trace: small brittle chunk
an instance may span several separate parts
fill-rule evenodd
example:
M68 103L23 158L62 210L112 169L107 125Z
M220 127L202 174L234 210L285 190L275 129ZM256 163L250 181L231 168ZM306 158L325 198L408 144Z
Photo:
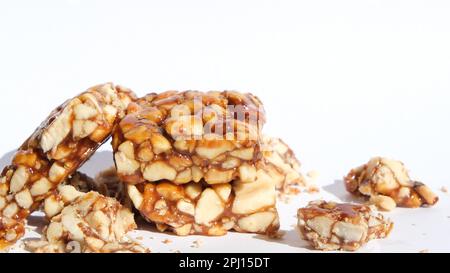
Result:
M370 240L384 238L388 236L393 227L393 223L389 220L387 220L380 214L374 214L368 205L357 205L346 203L340 203L320 201L311 201L306 208L298 209L298 226L304 240L308 240L315 249L328 251L335 250L355 251Z
M398 161L380 157L376 157L371 159L368 163L351 170L344 179L347 191L356 195L366 196L370 198L370 202L382 210L389 211L393 209L397 206L411 208L415 208L423 206L431 206L437 203L439 199L437 195L432 192L430 188L420 182L414 181L410 179L409 174L403 163Z

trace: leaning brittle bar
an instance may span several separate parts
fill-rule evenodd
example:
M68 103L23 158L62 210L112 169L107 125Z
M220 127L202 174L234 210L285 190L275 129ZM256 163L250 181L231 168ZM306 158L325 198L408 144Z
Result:
M125 240L125 234L137 227L132 213L128 208L124 208L117 200L92 191L87 193L79 192L73 186L65 185L59 188L61 191L59 199L66 201L63 209L55 215L51 217L50 223L44 230L42 240L27 242L26 247L33 252L57 253L74 252L91 252L100 253L123 252L146 252L146 249L134 242Z
M272 178L261 168L257 171L255 180L249 183L237 180L232 183L226 183L210 185L203 181L197 183L193 182L186 184L178 185L165 181L145 183L127 186L128 193L134 205L140 212L143 217L152 222L156 223L158 229L162 231L169 229L181 236L194 234L214 236L224 235L228 231L233 229L239 232L259 233L271 236L276 234L279 228L279 220L275 204L276 200L275 189Z
M393 227L393 223L389 220L385 220L381 214L374 214L368 205L357 205L345 203L341 204L332 202L318 201L311 201L307 207L298 210L298 226L302 236L306 240L316 249L329 251L334 250L338 250L355 251L370 240L384 238L388 236Z
M410 179L408 172L402 162L380 157L376 157L371 159L368 163L357 168L351 170L349 174L344 179L347 190L354 194L370 197L370 202L374 204L379 208L388 211L393 209L397 206L413 208L428 205L433 205L438 201L438 197L424 184Z
M0 180L0 243L14 242L24 234L24 222L26 218L33 210L37 209L46 196L86 161L99 146L107 140L119 118L123 117L126 106L135 98L132 92L127 89L113 85L109 83L92 87L78 96L66 102L52 112L49 116L23 145L19 149L13 159L12 164L3 170Z
M261 143L261 135L260 131L265 118L262 105L258 98L250 94L243 94L231 91L205 93L193 91L180 92L171 91L160 94L150 94L129 105L127 114L117 127L113 135L113 147L115 161L120 179L130 184L168 180L177 184L183 184L192 181L198 182L202 180L209 184L217 184L230 182L238 177L242 180L248 179L249 171L261 157L260 147Z

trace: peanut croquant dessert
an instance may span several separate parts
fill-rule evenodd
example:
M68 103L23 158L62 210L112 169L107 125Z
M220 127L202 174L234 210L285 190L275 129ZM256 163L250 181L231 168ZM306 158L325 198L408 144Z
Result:
M229 230L273 235L279 228L278 214L276 210L276 186L283 187L284 183L300 183L300 174L293 175L297 168L285 162L294 159L289 152L282 150L282 157L273 149L267 152L271 160L264 160L261 127L265 120L264 111L258 98L250 94L243 94L231 91L202 93L195 91L182 92L170 91L160 94L150 94L129 105L126 115L115 129L113 135L113 143L114 157L119 178L128 185L127 192L135 207L145 219L155 223L160 230L170 229L179 235L199 234L216 236L225 234Z
M338 250L355 251L370 240L388 237L393 225L389 220L385 220L381 214L373 214L369 206L320 201L313 201L306 207L298 210L298 226L302 236L306 240L316 249L329 251L334 250Z
M241 232L261 233L271 235L275 234L279 228L279 222L275 204L276 196L275 188L283 190L293 185L307 186L299 171L300 164L288 146L278 138L262 138L261 128L265 120L263 107L259 99L250 94L242 94L230 91L201 93L194 91L179 92L171 91L160 94L150 94L129 105L126 116L113 133L113 147L118 174L121 180L129 184L127 190L134 205L147 220L156 223L159 230L169 229L180 235L200 234L205 235L223 235L231 229Z
M5 167L0 178L0 246L17 241L24 233L25 220L30 213L38 208L46 197L61 183L70 175L76 171L110 136L114 126L124 115L124 111L130 102L136 98L129 89L113 85L109 83L92 87L78 96L67 101L53 111L50 115L18 150L9 166Z
M389 211L393 209L397 206L412 208L416 208L422 206L432 206L438 202L438 196L432 192L430 188L420 182L414 181L410 179L408 172L402 162L380 157L376 157L371 159L368 163L351 170L349 174L344 178L346 188L351 193L356 195L367 196L372 204L383 210Z

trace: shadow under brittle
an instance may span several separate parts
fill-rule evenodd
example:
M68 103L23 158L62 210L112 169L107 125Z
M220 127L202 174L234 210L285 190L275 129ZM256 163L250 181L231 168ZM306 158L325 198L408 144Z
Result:
M364 202L364 198L353 195L346 190L344 182L342 179L336 179L333 183L323 187L322 189L328 193L334 196L339 200L342 202L353 203L362 203Z

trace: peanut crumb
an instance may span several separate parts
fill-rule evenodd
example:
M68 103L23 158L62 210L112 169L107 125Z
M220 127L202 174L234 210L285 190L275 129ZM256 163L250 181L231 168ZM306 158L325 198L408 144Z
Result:
M138 236L137 238L136 236L136 240L143 240L143 237L142 236Z
M424 249L419 251L421 253L429 253L429 250L428 249Z
M196 240L196 242L195 240L191 246L191 248L199 248L201 246L202 242L200 240Z
M168 239L166 239L162 241L162 243L167 244L173 243L172 242L172 241Z
M448 193L448 191L447 187L443 186L442 185L441 190L442 192L447 193Z

